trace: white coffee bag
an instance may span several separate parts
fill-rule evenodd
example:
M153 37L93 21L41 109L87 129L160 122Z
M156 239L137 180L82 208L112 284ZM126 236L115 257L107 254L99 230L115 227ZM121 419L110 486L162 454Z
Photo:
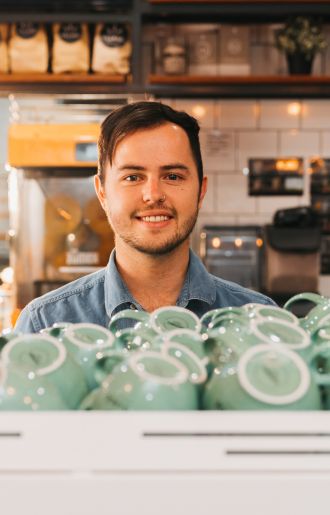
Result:
M49 56L47 36L44 26L42 24L30 22L21 22L12 25L9 43L9 64L10 68L13 73L26 72L34 72L43 73L47 72Z
M54 73L77 72L88 72L89 68L89 37L87 24L73 23L53 24L53 45L52 66L52 70Z
M5 24L0 24L0 73L4 73L8 72L9 68L8 57L8 26Z
M132 46L127 27L123 24L113 24L108 23L104 24L97 24L95 32L92 62L92 70L96 72L114 74L122 74L127 75L130 71L130 59L132 51Z

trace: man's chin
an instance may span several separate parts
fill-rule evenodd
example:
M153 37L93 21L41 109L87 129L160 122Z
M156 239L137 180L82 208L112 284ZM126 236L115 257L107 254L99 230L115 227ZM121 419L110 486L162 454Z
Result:
M171 253L184 244L189 238L189 234L174 239L161 242L153 241L148 242L146 241L137 241L133 239L128 239L124 240L127 245L139 252L146 255L151 256L163 256L167 255Z
M165 245L161 245L157 246L153 245L152 246L140 245L133 245L134 248L138 251L146 255L158 257L156 256L163 256L171 253L176 249L181 246L184 242L185 241L179 241L177 242L169 243Z

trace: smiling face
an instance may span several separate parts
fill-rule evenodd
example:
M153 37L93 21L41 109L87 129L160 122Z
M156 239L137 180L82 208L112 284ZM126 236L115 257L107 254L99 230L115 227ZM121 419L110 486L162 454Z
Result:
M128 246L148 255L164 255L185 243L189 245L188 238L196 222L198 212L206 191L206 178L204 178L200 188L196 165L194 161L188 137L183 129L177 125L168 122L156 127L139 130L126 136L117 143L111 166L108 161L105 171L105 182L102 186L99 176L95 177L96 192L115 234L116 247Z

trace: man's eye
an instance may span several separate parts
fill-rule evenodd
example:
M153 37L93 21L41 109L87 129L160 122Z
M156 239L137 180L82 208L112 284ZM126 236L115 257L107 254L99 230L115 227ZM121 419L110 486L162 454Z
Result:
M132 175L125 177L125 181L132 182L136 182L138 180L138 176L136 175Z
M172 180L170 181L175 181L180 179L180 176L174 173L169 174L167 175L168 179Z

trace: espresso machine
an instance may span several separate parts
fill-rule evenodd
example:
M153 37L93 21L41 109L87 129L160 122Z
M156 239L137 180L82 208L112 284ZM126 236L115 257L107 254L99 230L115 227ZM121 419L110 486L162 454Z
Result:
M20 99L21 114L13 118L9 130L9 165L10 263L14 271L16 308L22 309L32 299L86 274L96 271L107 264L114 242L113 233L96 196L93 177L97 171L97 140L101 121L111 109L128 102L128 98L96 99L99 104L93 107L84 105L84 98L80 97L57 105L58 99L48 99L47 108L43 109L42 116L32 113L32 99ZM38 99L38 106L42 105L43 99Z

